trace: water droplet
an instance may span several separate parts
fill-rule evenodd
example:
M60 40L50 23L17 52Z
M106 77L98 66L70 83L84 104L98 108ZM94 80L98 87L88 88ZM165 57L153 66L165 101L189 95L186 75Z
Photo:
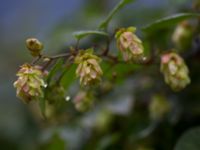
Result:
M68 101L72 98L70 96L66 96L65 99L67 101Z
M147 57L143 57L143 61L146 61L147 59Z
M45 88L49 85L45 83L44 85L44 89Z

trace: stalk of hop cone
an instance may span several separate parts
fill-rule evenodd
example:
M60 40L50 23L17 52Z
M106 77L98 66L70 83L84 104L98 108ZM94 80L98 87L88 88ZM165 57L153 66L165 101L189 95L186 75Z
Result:
M14 82L14 87L16 88L17 92L17 97L19 97L23 102L27 103L37 98L38 97L43 97L43 94L42 87L45 87L45 84L43 78L43 73L40 69L40 68L36 66L32 66L28 64L23 64L25 65L22 65L20 70L19 70L17 74L18 78L17 81Z
M94 84L100 81L103 73L101 68L99 64L101 60L99 57L93 54L93 49L87 49L89 50L81 51L80 51L78 55L77 55L75 59L75 63L79 65L78 66L76 70L76 73L77 77L80 77L80 84L86 86L84 85L89 85Z
M189 73L188 67L186 65L183 59L177 54L173 52L165 54L164 53L161 57L161 71L164 75L165 82L175 91L179 91L186 87L190 82Z
M40 55L43 48L43 45L38 39L34 38L30 38L26 40L26 45L30 52L33 57L39 56Z
M130 27L126 29L124 28L119 29L116 34L115 37L117 40L117 46L118 48L121 52L125 61L135 61L139 60L143 57L144 49L142 43L142 41L133 33L137 30L136 29L135 27Z

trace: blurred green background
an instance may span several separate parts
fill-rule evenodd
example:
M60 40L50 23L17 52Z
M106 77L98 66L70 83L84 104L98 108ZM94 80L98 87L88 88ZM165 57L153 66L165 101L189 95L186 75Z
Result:
M75 112L70 112L74 118L70 120L62 121L62 123L46 123L35 117L32 107L25 105L15 97L15 90L12 84L17 79L15 75L20 65L26 62L31 62L32 58L29 55L25 47L25 40L30 37L36 37L44 43L45 47L45 53L54 54L66 49L69 45L75 45L75 40L71 33L78 30L95 29L102 20L106 17L109 12L118 1L116 0L58 0L54 1L40 0L1 0L0 9L0 98L0 150L31 150L40 149L57 150L68 149L72 150L91 149L96 149L100 150L107 149L120 150L122 149L131 150L140 145L149 145L151 149L170 150L174 145L179 135L188 127L187 123L181 122L183 130L177 126L180 132L177 131L177 136L172 136L173 132L176 128L171 129L164 127L168 126L169 122L163 123L158 130L164 129L167 131L163 131L160 136L157 130L156 136L144 142L135 140L134 135L148 124L148 116L141 118L141 115L145 116L147 110L140 110L141 112L134 116L130 116L135 98L133 91L138 88L138 84L143 84L142 79L146 79L146 82L151 83L150 79L137 77L134 79L127 79L123 84L116 88L108 97L103 97L108 100L99 104L92 110L86 113L82 114ZM126 27L134 25L138 28L140 34L140 28L157 19L179 12L186 12L192 7L192 0L136 0L136 2L127 6L118 13L113 19L109 28L113 30L118 27ZM189 118L189 122L194 121L194 126L200 125L196 118L193 120ZM160 144L156 147L149 143L157 143L151 140L158 140ZM199 100L199 96L194 95L193 101ZM159 137L163 134L168 135L163 137L163 142ZM164 142L168 143L168 147L163 148ZM173 93L170 97L175 100ZM107 124L112 125L106 129ZM133 121L139 118L139 122ZM122 141L125 136L126 142ZM130 123L126 125L121 125L124 123ZM199 71L195 77L197 78ZM179 111L178 107L175 111ZM150 126L150 130L154 127ZM187 98L191 101L193 99Z

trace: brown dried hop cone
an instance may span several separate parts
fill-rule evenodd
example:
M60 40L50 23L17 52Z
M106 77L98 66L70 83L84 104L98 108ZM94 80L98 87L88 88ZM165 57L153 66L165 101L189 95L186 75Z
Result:
M43 97L43 94L42 87L45 87L45 84L43 80L43 72L36 66L32 66L28 64L23 64L25 65L22 65L20 70L19 70L17 74L18 78L17 81L14 82L14 86L17 90L17 96L21 99L26 103L31 102L29 101L33 100L38 97Z
M118 48L121 52L125 61L136 61L142 58L143 57L144 49L142 43L142 41L133 33L137 30L136 29L135 27L130 27L126 29L124 28L119 29L115 35L115 37L117 40L117 46Z
M101 68L99 64L99 62L102 60L99 57L93 54L93 49L87 49L89 50L81 51L80 51L78 55L77 55L75 59L75 63L79 65L78 66L76 70L76 74L79 78L80 76L80 84L86 86L84 85L89 85L94 84L100 81L103 73Z
M161 57L161 68L160 68L162 73L164 74L165 82L170 85L171 89L175 91L179 91L186 87L190 82L189 73L188 67L186 65L183 59L177 54L173 52L168 53L164 54Z
M30 38L26 40L26 45L30 52L33 57L39 56L41 52L42 48L43 50L43 45L38 39L34 38Z

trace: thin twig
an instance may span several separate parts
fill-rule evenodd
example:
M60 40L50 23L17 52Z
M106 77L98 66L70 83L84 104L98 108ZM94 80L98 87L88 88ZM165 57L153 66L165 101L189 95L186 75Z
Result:
M64 54L60 54L53 56L43 56L43 58L56 59L64 57L68 57L72 54L70 53L62 53Z
M43 71L50 65L53 60L54 59L50 59L42 68L42 72Z
M34 65L42 58L42 55L40 55L32 61L31 64Z
M106 56L108 53L110 49L110 41L111 41L109 37L106 43L106 47L104 51L103 50L102 55Z

